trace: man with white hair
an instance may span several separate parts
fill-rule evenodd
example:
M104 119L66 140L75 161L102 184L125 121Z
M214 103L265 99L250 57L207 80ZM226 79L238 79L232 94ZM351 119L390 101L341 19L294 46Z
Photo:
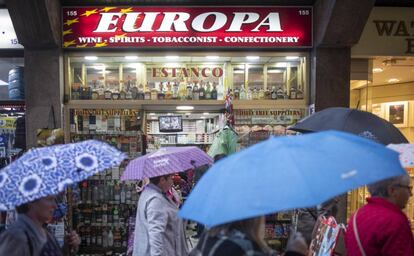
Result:
M410 184L410 178L407 174L378 182L367 187L372 197L367 198L367 204L360 208L350 217L346 233L345 242L348 255L361 255L366 256L373 255L414 256L414 241L409 222L403 211L412 193L413 188Z

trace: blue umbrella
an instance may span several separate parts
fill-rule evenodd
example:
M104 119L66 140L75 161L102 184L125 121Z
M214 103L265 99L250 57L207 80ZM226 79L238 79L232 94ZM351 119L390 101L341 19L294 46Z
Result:
M29 151L21 157L0 171L0 210L10 210L22 204L50 195L58 194L60 192L64 191L66 187L80 181L84 180L97 173L120 164L125 157L124 153L105 143L93 140L89 140L77 143L58 145L49 147L37 148Z
M204 175L186 200L179 214L183 218L193 220L204 224L210 227L229 222L296 208L303 208L317 205L331 198L358 187L391 177L406 174L405 170L401 167L397 153L373 141L351 134L335 131L326 131L299 136L282 137L269 139L219 161Z

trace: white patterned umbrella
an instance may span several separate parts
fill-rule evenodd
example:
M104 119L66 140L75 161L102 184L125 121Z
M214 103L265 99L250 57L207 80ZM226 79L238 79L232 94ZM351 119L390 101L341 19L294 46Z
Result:
M414 168L414 144L402 143L404 144L389 144L387 147L392 149L400 153L400 156L399 156L401 164L404 168Z
M33 149L27 152L21 157L0 171L0 210L10 210L22 204L47 196L57 194L65 190L67 186L71 185L86 179L95 174L118 165L125 159L125 154L113 147L103 142L92 140L80 142Z

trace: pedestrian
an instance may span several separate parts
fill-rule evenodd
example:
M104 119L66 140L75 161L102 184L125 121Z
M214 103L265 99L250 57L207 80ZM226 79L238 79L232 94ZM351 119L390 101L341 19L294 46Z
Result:
M228 223L214 227L204 232L195 248L190 254L190 256L206 255L213 256L226 256L230 255L235 256L245 256L249 255L254 256L277 255L277 252L269 248L264 240L265 217L257 217ZM284 255L289 256L301 256L306 255L308 248L304 238L302 237L300 233L295 233L288 242L287 250Z
M172 174L150 178L150 183L146 186L142 192L138 202L135 230L133 256L182 256L188 254L183 221L177 215L178 209L178 205L171 200L165 195L173 186Z
M345 237L345 243L349 255L358 255L369 256L373 255L414 256L414 241L409 222L406 216L402 210L406 207L409 198L412 194L412 187L410 184L410 178L407 174L378 182L367 187L372 197L367 198L367 204L360 208L350 217Z
M0 236L0 255L17 256L25 256L68 255L72 252L76 252L80 244L80 240L78 235L74 231L67 234L65 238L65 247L62 249L52 234L48 232L46 225L52 220L56 206L56 200L55 196L47 196L19 206L16 209L18 216L17 220L4 232Z

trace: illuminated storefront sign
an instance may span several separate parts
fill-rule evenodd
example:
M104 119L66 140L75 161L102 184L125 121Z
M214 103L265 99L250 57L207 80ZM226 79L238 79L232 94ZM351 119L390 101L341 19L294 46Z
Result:
M75 8L63 8L63 47L68 48L99 47L163 47L167 46L190 47L251 47L274 48L299 47L312 47L312 7L306 7L180 7L77 7Z

